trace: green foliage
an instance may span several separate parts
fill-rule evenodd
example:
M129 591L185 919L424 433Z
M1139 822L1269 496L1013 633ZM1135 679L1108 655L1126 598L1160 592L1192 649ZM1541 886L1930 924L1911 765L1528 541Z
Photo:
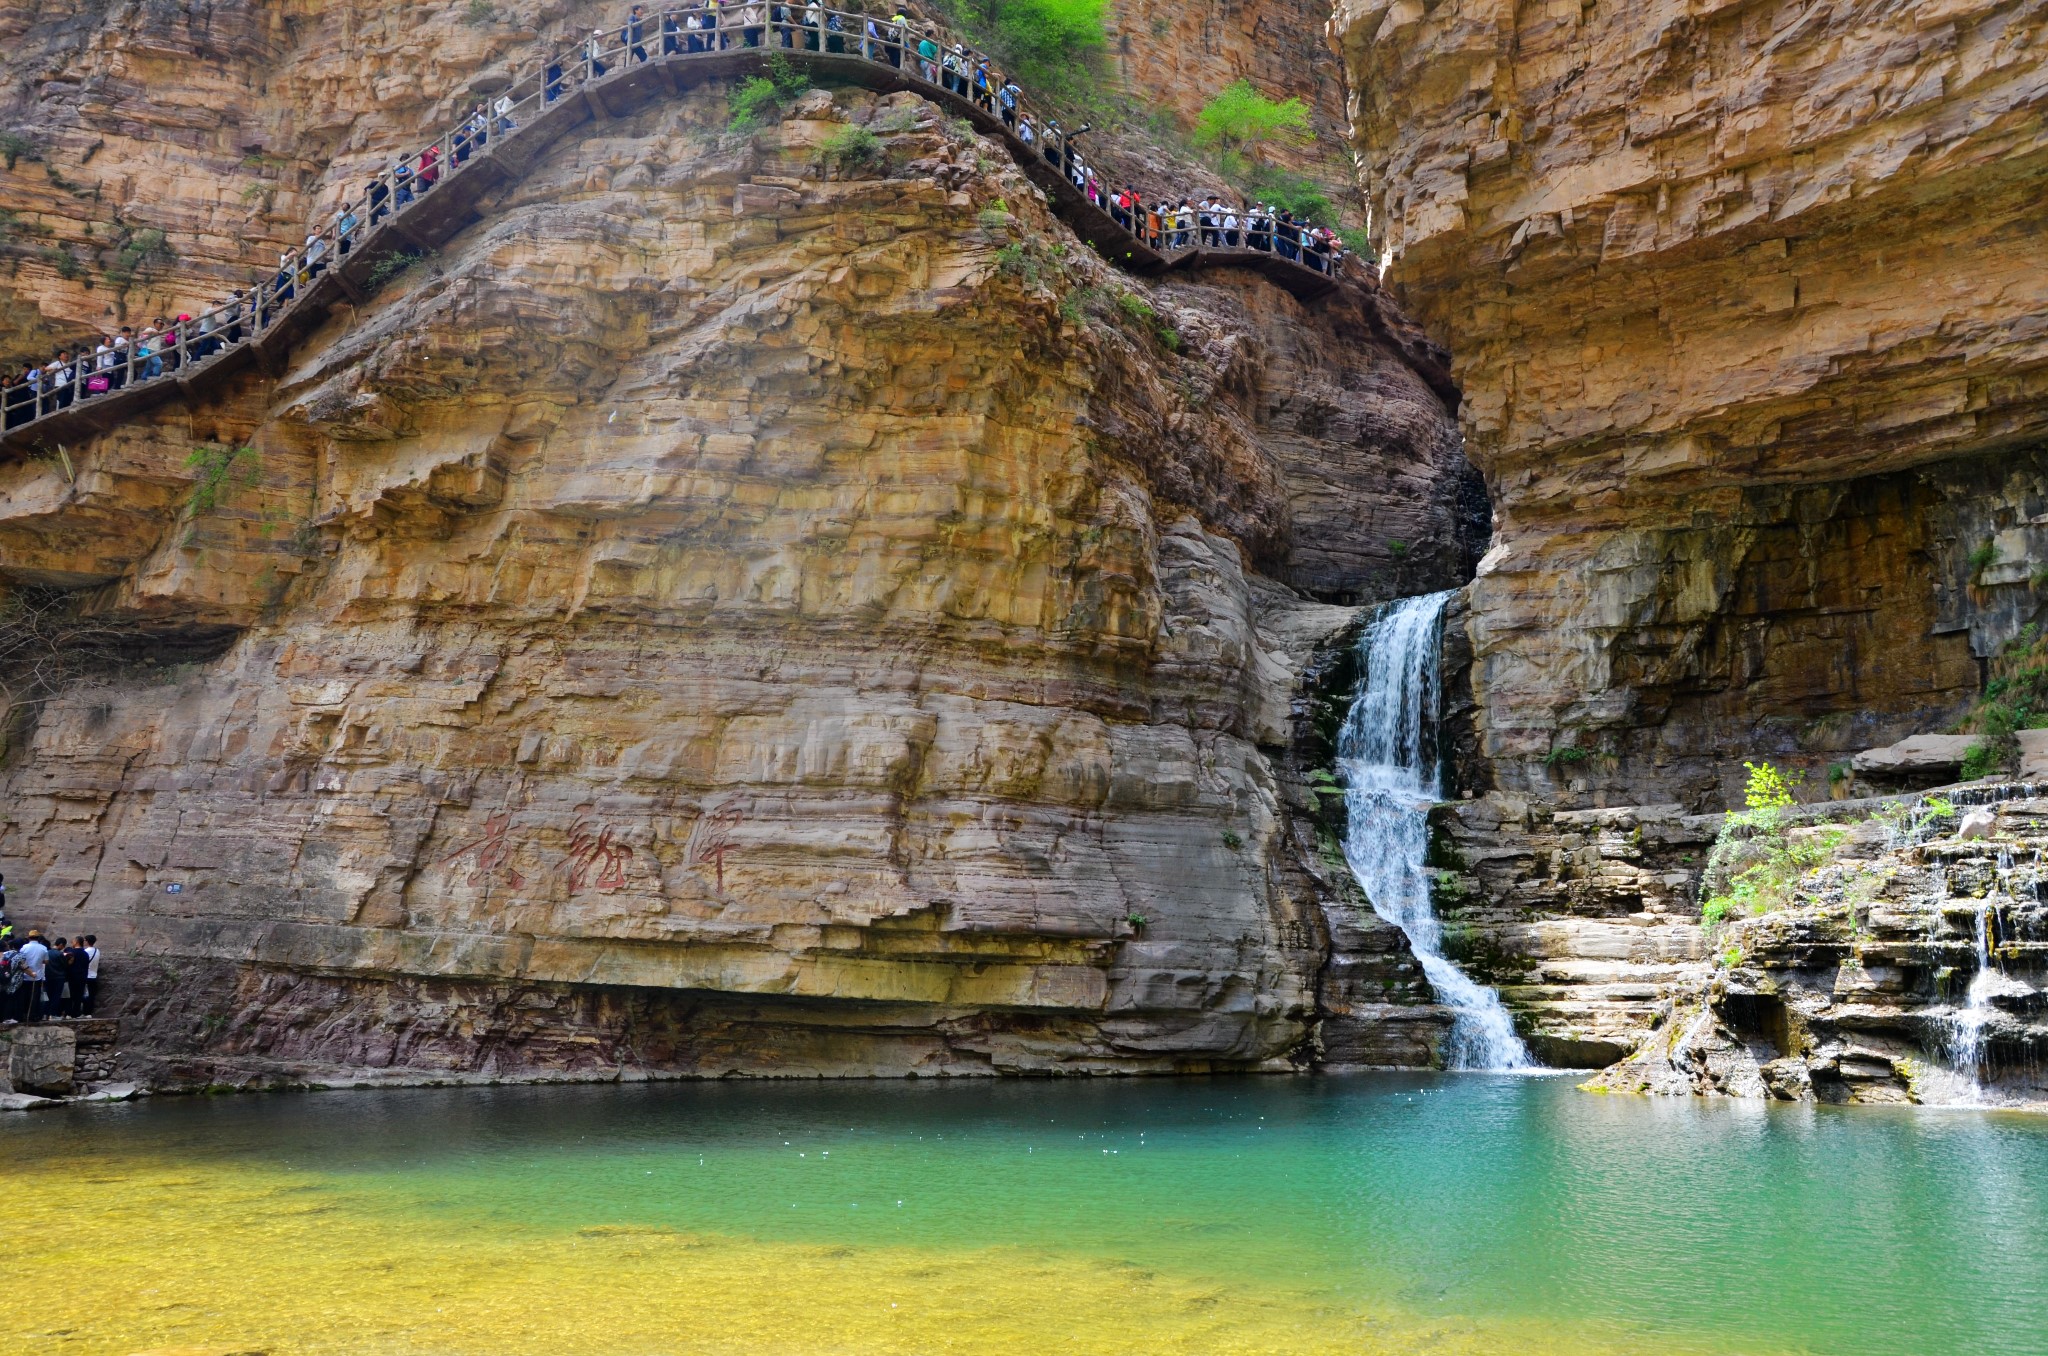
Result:
M1390 539L1387 543L1387 548L1390 554L1397 559L1405 558L1410 546L1402 539Z
M1155 309L1141 297L1134 293L1124 292L1117 297L1118 309L1130 320L1149 330L1154 338L1165 348L1172 352L1179 352L1183 344L1178 331L1159 317Z
M395 250L375 262L366 279L367 289L373 292L390 280L420 261L425 256L420 253L403 250Z
M1090 309L1100 301L1103 295L1102 289L1090 286L1072 288L1062 297L1059 308L1060 315L1066 323L1079 326L1086 322Z
M1036 255L1023 242L1012 242L998 250L996 256L997 268L1003 275L1017 279L1029 286L1036 286L1041 281L1042 271Z
M1303 142L1313 139L1306 106L1298 97L1277 101L1261 96L1248 80L1240 78L1209 101L1197 116L1193 139L1197 146L1220 151L1242 153L1256 161L1263 145L1275 140Z
M1108 0L950 0L941 7L950 12L953 24L970 44L993 55L1001 68L1037 94L1092 107L1100 104L1102 59L1108 45L1104 22Z
M1591 752L1582 746L1568 744L1554 746L1547 755L1545 761L1547 767L1555 768L1561 765L1574 765L1588 760L1591 756Z
M1273 206L1316 221L1327 222L1335 216L1335 209L1322 187L1313 180L1295 171L1274 167L1256 166L1247 175L1248 186L1255 197Z
M1962 775L1966 780L2016 768L2020 753L2017 731L2048 723L2048 639L2031 623L1990 660L1990 678L1981 697L1959 726L1982 737L1970 750Z
M1973 581L1995 562L1998 553L1994 541L1987 539L1972 551L1967 559L1968 577Z
M251 446L228 447L209 444L196 447L186 458L185 466L196 473L186 506L194 517L216 509L236 490L253 486L259 477L261 468L260 457Z
M166 267L176 264L177 257L162 229L149 228L133 233L118 247L114 261L105 269L105 276L109 283L117 288L125 288L141 273L156 267Z
M763 125L780 112L781 94L773 80L765 76L754 76L743 81L728 94L729 130L736 132L749 132Z
M499 16L492 0L470 0L462 20L467 25L480 27L492 22Z
M1220 836L1224 846L1231 851L1236 851L1242 848L1243 840L1241 836L1233 831L1225 829Z
M54 246L46 246L38 251L39 257L54 267L59 276L67 281L77 280L86 274L85 266L67 249Z
M1343 799L1345 789L1334 773L1327 769L1317 768L1308 773L1305 779L1305 785L1315 809L1319 811L1325 798Z
M1133 911L1127 914L1126 923L1137 933L1143 933L1149 923L1147 916L1139 912Z
M9 131L0 133L0 161L4 161L5 169L10 172L14 170L19 160L25 158L34 159L37 155L37 148L32 141L16 133Z
M1826 774L1830 787L1837 786L1848 781L1852 775L1852 769L1847 762L1837 762L1831 763Z
M763 64L764 71L784 100L793 100L812 88L807 72L796 67L782 51L772 49Z
M772 50L762 63L762 73L743 81L728 94L729 130L740 133L750 132L779 117L783 107L809 90L809 75L795 67L785 54Z
M1708 857L1702 880L1702 920L1712 926L1733 914L1761 914L1793 903L1799 882L1814 868L1826 862L1847 835L1847 829L1833 828L1802 836L1796 843L1787 831L1787 813L1797 805L1796 791L1802 777L1787 774L1772 764L1746 762L1745 809L1728 815Z
M871 131L862 126L847 124L838 129L822 143L820 149L826 159L844 171L871 164L884 156L881 140Z
M1368 232L1362 228L1349 227L1338 229L1335 233L1346 249L1366 260L1377 262L1377 255Z
M1745 786L1745 802L1748 813L1756 816L1771 815L1771 827L1776 827L1778 815L1797 804L1795 791L1803 776L1789 776L1770 763L1752 763L1744 761L1748 774Z

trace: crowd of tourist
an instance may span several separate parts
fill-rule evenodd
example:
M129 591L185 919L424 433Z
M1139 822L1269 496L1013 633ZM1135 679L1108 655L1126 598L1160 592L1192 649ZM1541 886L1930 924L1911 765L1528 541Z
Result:
M21 936L5 914L4 895L0 895L0 1026L39 1022L53 1018L93 1016L99 977L100 952L94 934L46 941L40 929L30 928Z
M1077 143L1091 128L1067 131L1051 116L1035 116L1024 107L1022 91L988 56L942 38L937 26L898 7L886 16L829 10L815 0L801 4L748 0L701 0L651 16L635 4L617 31L594 30L574 53L545 63L539 92L544 107L567 95L573 71L579 82L602 77L618 62L646 62L654 51L670 55L753 48L852 54L900 68L991 113L1032 154L1040 155L1088 200L1144 245L1166 255L1192 248L1265 252L1323 273L1335 273L1347 251L1333 231L1262 202L1229 202L1216 195L1160 194L1109 185ZM282 251L275 273L207 308L60 347L47 360L0 373L0 413L8 430L201 361L266 329L333 261L350 253L362 233L434 189L449 167L461 167L498 136L515 129L515 100L508 95L472 107L453 133L416 155L400 158L335 213L330 228L309 233L301 249Z

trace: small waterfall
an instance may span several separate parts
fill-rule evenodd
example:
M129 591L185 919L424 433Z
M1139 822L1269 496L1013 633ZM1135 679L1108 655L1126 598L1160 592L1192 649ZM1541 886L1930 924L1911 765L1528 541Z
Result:
M1974 925L1977 966L1966 993L1966 1007L1951 1013L1945 1020L1949 1060L1956 1073L1969 1080L1975 1100L1981 1099L1983 1090L1984 1032L1995 1012L1990 999L1999 987L1999 975L1995 968L1991 950L1993 919L1991 901L1987 898L1976 912ZM2001 851L2001 868L2009 872L2010 855Z
M1438 999L1455 1013L1445 1053L1447 1066L1462 1069L1524 1069L1537 1067L1495 992L1473 981L1442 954L1441 928L1433 910L1426 862L1428 809L1442 796L1438 735L1442 614L1450 591L1386 603L1374 616L1359 641L1364 677L1339 737L1338 770L1345 787L1348 822L1344 845L1347 861L1378 916L1402 928Z

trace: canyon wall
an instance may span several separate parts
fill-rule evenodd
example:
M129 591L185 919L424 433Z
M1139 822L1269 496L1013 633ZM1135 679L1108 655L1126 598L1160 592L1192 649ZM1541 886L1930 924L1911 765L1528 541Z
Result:
M2037 0L1699 0L1503 5L1474 0L1343 0L1331 25L1351 79L1356 141L1394 287L1455 360L1467 438L1495 496L1497 541L1470 594L1483 749L1496 785L1578 805L1670 800L1719 809L1747 754L1812 767L1947 719L1975 692L1981 660L2037 611L2042 439L2048 428L2048 277L2038 207L2048 156L2048 6Z
M1804 776L1803 798L1843 794L1855 752L1954 721L1982 687L1989 658L2041 614L2048 578L2048 251L2039 210L2048 173L2048 5L2036 0L1611 0L1337 0L1328 33L1349 74L1353 136L1390 286L1455 360L1466 440L1494 498L1495 542L1467 593L1471 704L1461 714L1468 800L1439 817L1453 943L1518 1006L1526 1027L1571 1063L1595 1064L1641 1042L1680 1005L1702 1012L1710 985L1816 984L1812 947L1776 946L1744 982L1718 978L1695 892L1720 809L1740 805L1744 759L1767 759ZM1912 972L1931 1011L1954 997L1940 957ZM1890 1070L1901 1053L1897 1032L1850 1059ZM1843 1003L1857 1003L1861 978L1843 969Z
M947 1073L1291 1067L1310 1057L1339 877L1302 824L1291 706L1304 666L1367 602L1465 579L1482 543L1457 433L1441 397L1390 340L1383 300L1358 287L1306 305L1248 272L1137 281L1082 250L1003 153L914 96L814 89L759 133L732 132L720 87L581 131L487 203L478 223L328 322L279 373L247 372L219 398L170 405L75 448L0 468L0 569L16 602L65 589L110 656L11 727L0 850L19 917L60 932L96 931L137 1072L159 1084L618 1073ZM203 14L146 3L6 19L18 58L5 119L27 148L0 183L14 208L1 287L9 355L219 295L536 43L606 11L571 7L221 6ZM1350 899L1346 936L1371 948L1377 1010L1424 1004L1398 935L1359 924ZM1361 1005L1345 1047L1361 1058L1428 1058L1427 1020L1378 1041ZM880 152L848 159L824 148L848 126L872 132Z

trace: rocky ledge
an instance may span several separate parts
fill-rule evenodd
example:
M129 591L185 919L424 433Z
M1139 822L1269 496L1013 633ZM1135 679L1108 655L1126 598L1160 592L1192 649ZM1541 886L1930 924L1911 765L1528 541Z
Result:
M1974 813L1943 796L1883 802L1790 829L1790 840L1824 858L1795 882L1785 906L1727 919L1712 931L1713 965L1660 1004L1638 1051L1594 1080L1597 1089L1827 1101L2036 1106L2048 1104L2048 868L2048 802L2028 789L1978 789L1958 793L1987 805Z

